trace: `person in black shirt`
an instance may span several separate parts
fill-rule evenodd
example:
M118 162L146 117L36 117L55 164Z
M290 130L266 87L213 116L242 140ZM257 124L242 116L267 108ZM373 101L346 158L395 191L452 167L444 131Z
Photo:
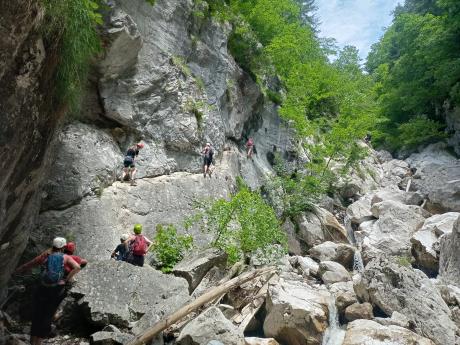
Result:
M143 148L145 144L141 143L139 143L130 147L129 147L125 156L123 163L124 166L121 181L123 182L127 176L129 177L132 185L136 185L134 177L137 170L136 171L135 164L135 159L138 155L139 154L139 150Z
M206 143L206 145L202 151L203 157L203 172L205 179L206 177L207 172L211 178L211 173L212 171L210 167L212 163L213 159L213 155L214 153L210 143Z
M120 261L126 261L127 257L127 254L128 250L126 241L128 240L129 236L128 234L122 234L120 238L120 243L111 254L111 258L115 258L115 260Z

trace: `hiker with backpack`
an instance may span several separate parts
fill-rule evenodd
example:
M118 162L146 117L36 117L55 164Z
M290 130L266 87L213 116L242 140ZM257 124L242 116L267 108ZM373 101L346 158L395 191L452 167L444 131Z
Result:
M131 185L136 185L135 178L136 170L137 172L135 165L135 159L139 154L139 150L143 148L145 144L141 143L138 143L134 145L128 148L128 149L123 162L123 171L121 179L121 182L125 182L124 181L127 175L131 181Z
M75 242L68 242L64 248L64 254L71 256L74 261L82 268L83 268L87 265L88 261L84 259L79 256L75 255L74 254L76 250L76 246ZM67 264L64 267L66 277L72 270L72 267L68 264Z
M143 267L145 255L148 251L153 242L143 235L142 234L142 224L134 224L134 235L130 236L127 241L128 253L126 261L136 266Z
M41 266L42 270L39 283L35 293L32 317L31 334L30 341L31 345L41 345L44 338L48 337L51 330L51 323L57 309L65 296L65 284L72 281L72 277L80 271L80 267L70 255L64 254L64 250L66 245L66 240L61 237L56 237L52 243L52 248L44 252L32 260L21 266L16 269L15 273L19 273L36 267ZM65 278L64 266L68 265L72 269Z
M252 155L254 146L254 142L252 137L250 137L247 142L246 145L247 153L247 157L248 159L252 159Z
M115 260L120 261L126 261L128 252L127 241L130 235L126 234L122 234L120 238L120 243L111 254L111 258L115 258Z
M214 152L212 147L210 143L208 142L201 152L203 155L203 173L205 179L208 173L210 178L212 173L211 165L213 161L213 156Z

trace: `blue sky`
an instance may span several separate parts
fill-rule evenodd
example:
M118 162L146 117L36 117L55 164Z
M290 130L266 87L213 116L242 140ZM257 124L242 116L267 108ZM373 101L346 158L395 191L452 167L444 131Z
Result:
M365 59L372 44L378 41L384 31L384 28L391 24L392 17L391 13L398 3L402 3L404 0L315 0L318 7L317 15L321 23L320 28L320 37L332 37L336 39L340 47L347 45L353 45L359 49L361 58Z

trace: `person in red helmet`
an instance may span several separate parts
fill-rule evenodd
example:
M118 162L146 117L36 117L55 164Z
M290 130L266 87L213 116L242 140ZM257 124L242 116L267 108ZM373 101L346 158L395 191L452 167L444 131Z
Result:
M74 255L76 248L76 244L73 242L68 242L64 248L64 254L71 256L73 260L79 264L81 268L85 267L86 266L88 262L87 260L80 257L81 256ZM72 267L68 264L64 264L65 275L69 274L72 270Z
M143 148L145 144L141 143L136 144L129 147L125 156L123 163L124 166L122 175L121 182L123 182L127 175L130 179L132 185L136 185L135 179L134 179L136 171L137 171L135 167L135 159L138 155L139 154L139 150Z

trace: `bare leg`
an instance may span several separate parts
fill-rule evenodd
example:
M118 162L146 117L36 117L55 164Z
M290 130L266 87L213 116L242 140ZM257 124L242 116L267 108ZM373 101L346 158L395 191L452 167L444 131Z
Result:
M129 168L124 167L123 170L122 175L121 182L124 182L125 178L128 173Z
M247 157L250 158L252 158L252 152L253 148L251 147L250 146L247 153Z
M206 177L208 167L205 163L204 168L204 177Z
M132 168L131 173L131 184L134 185L135 185L135 181L133 180L135 180L136 168Z
M30 339L31 345L42 345L42 338L40 338L36 336L31 336L31 341Z

